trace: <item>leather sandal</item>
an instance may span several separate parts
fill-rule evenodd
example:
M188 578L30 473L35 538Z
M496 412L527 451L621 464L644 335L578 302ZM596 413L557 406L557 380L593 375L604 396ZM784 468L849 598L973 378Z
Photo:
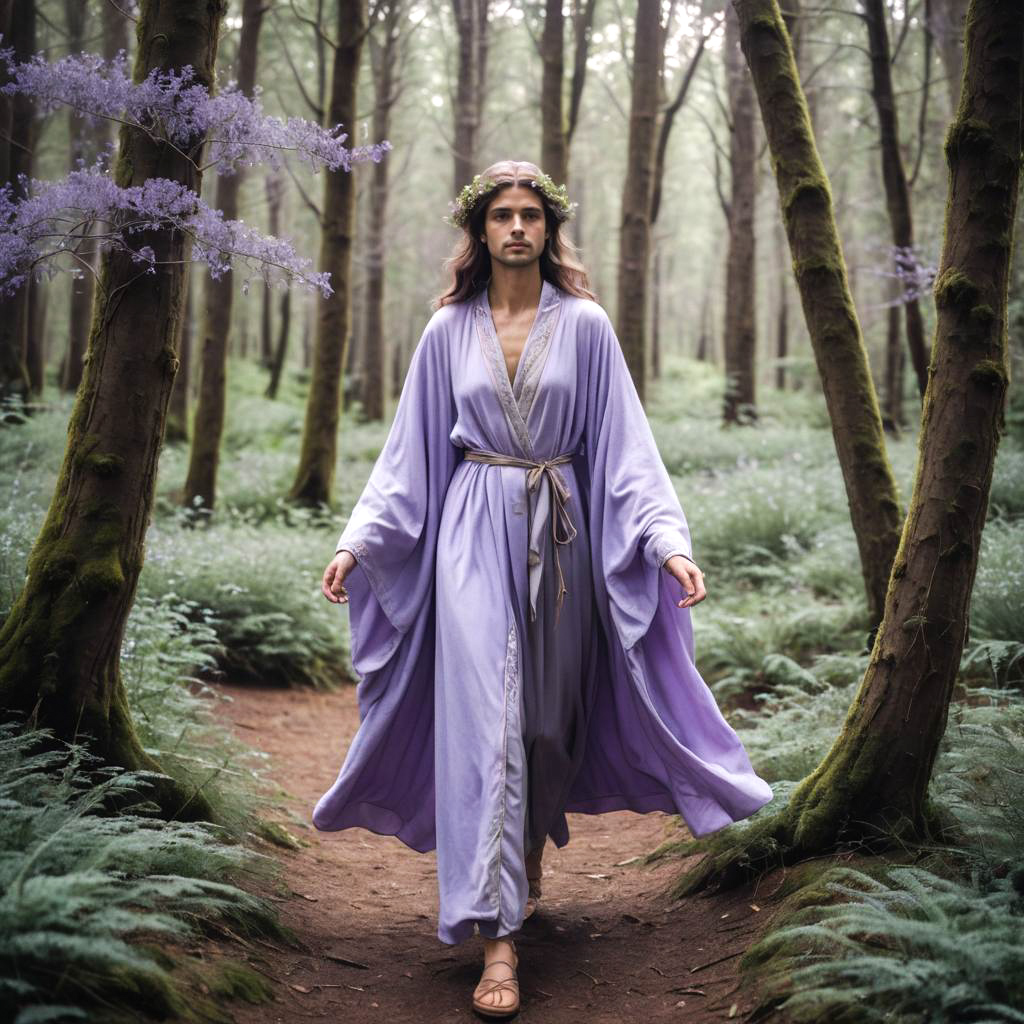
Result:
M482 996L488 997L496 992L505 990L514 992L516 1000L512 1003L481 1002L475 993L472 1000L473 1009L482 1016L492 1019L503 1019L511 1017L518 1013L520 1008L519 983L516 977L500 980L482 978L477 988L483 985L487 986L480 992ZM515 962L503 959L494 959L483 968L483 975L491 967L499 963L505 963L515 971L518 966L518 955L513 944L512 952Z

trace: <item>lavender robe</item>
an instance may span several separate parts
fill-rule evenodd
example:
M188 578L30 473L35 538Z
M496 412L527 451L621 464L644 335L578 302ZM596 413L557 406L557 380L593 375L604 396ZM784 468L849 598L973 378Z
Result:
M683 588L661 565L672 553L691 554L688 527L606 313L596 302L571 296L545 281L538 312L511 382L485 293L434 313L413 355L389 436L337 546L351 551L358 560L346 583L361 724L335 783L317 802L312 822L324 832L356 826L395 836L417 851L436 849L440 898L439 939L452 945L478 933L491 938L516 932L522 922L527 895L524 856L549 834L558 847L569 841L565 811L595 813L622 809L679 813L695 836L706 834L752 814L773 798L695 667L690 610L676 607ZM555 624L557 577L551 531L553 500L547 479L529 493L526 469L463 460L465 448L542 460L572 452L572 461L557 467L571 495L565 507L577 531L570 543L556 545L567 592Z

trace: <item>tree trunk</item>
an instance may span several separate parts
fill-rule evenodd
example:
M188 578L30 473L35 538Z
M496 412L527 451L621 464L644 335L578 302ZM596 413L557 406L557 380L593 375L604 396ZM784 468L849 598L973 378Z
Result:
M742 0L737 9L746 23L742 41L752 72L769 144L798 290L830 417L836 449L845 484L866 589L869 620L873 626L880 622L890 570L899 540L901 513L896 484L887 456L879 408L866 351L847 282L846 269L834 220L830 186L818 153L789 44L775 0Z
M883 178L894 248L893 266L899 279L915 279L916 259L913 252L913 226L909 188L899 146L897 109L891 79L890 50L886 24L886 10L883 0L864 0L865 18L868 28L872 75L872 95L878 115ZM904 302L907 340L920 394L923 398L928 378L928 354L920 305L915 297Z
M217 475L226 404L226 370L235 286L234 274L226 273L215 279L208 276L203 289L203 307L200 331L200 379L189 464L183 495L183 504L189 511L212 510L215 504ZM246 95L252 95L256 80L259 36L265 9L265 0L243 0L241 32L238 49L236 75L239 90ZM225 220L237 219L239 192L244 175L240 166L233 174L218 177L215 206L221 211Z
M544 28L540 45L540 53L543 65L541 93L542 138L541 143L541 168L557 183L569 183L569 164L571 144L578 121L585 81L596 0L573 0L571 7L574 38L573 70L570 82L568 112L566 117L563 95L564 61L564 13L560 2L546 0ZM582 237L581 207L577 207L577 214L571 233L576 240Z
M903 376L904 366L901 325L901 305L898 301L899 285L895 282L890 290L895 293L892 297L894 304L887 309L887 331L885 355L885 393L883 423L884 429L894 437L899 437L904 424L903 403Z
M457 195L463 186L469 183L476 172L477 147L483 98L482 89L486 66L487 27L486 0L452 0L457 34L458 60L454 115L454 180L453 195Z
M286 290L281 294L278 332L278 337L270 369L270 378L266 392L266 398L275 399L279 390L287 349L290 326L291 300L291 290Z
M756 405L755 218L756 176L755 109L754 92L740 46L738 21L734 9L727 5L725 51L731 124L730 141L731 188L728 212L728 248L726 270L725 310L723 339L726 383L723 404L723 422L727 424L752 424L757 420Z
M963 43L967 0L929 0L926 4L925 26L935 40L946 75L951 113L955 113L958 107L962 76Z
M317 298L314 296L303 303L304 312L301 339L301 349L302 357L301 366L303 371L310 371L312 364L312 339L316 329L319 307Z
M653 260L653 272L651 292L651 317L652 321L651 338L651 350L650 367L652 380L659 380L662 374L661 327L662 268L662 250L656 238L653 244L654 249Z
M318 297L315 345L299 465L289 498L300 504L313 505L330 503L337 449L341 379L351 327L351 255L355 216L355 175L341 171L325 172L320 267L330 273L333 292L329 298ZM368 19L365 0L339 0L335 55L328 118L329 124L355 125L356 98L361 52Z
M81 277L71 278L71 287L67 354L62 369L61 390L74 393L80 383L82 374L82 361L89 336L95 277L92 268L94 261L87 251L91 248L90 231L86 229L74 235L73 249L85 251L81 258L88 262L89 268L78 266ZM77 111L69 109L68 118L70 149L70 169L75 170L81 161L89 162L91 129ZM83 50L88 10L88 6L80 0L65 0L64 6L68 37L68 52L75 55Z
M777 390L784 391L786 387L786 361L789 351L789 335L788 314L789 310L788 293L788 272L784 270L778 274L778 310L776 336L776 352L777 360L775 378L775 386ZM787 268L787 258L785 233L781 218L776 223L775 239L778 253L778 267Z
M25 349L25 362L30 381L31 390L34 395L42 396L45 385L46 341L47 332L46 311L46 285L31 279L28 285L29 294L28 303L28 316Z
M382 420L385 414L387 383L385 379L388 354L388 337L384 323L385 271L387 251L387 217L389 161L383 160L371 167L370 192L365 252L366 269L365 314L363 337L363 384L362 388L363 416L365 420ZM382 41L374 46L375 79L377 96L372 125L373 139L388 139L391 131L391 112L397 96L395 75L399 62L402 26L406 19L405 3L391 0L384 9L380 25Z
M650 220L652 225L656 223L660 210L664 174L667 156L667 148L675 117L683 105L705 49L708 35L701 35L696 50L680 80L680 84L675 97L665 110L661 118L655 150L655 163L653 179Z
M0 298L0 403L8 400L19 406L28 400L31 392L31 383L25 358L29 290L23 286L13 296ZM34 100L20 93L11 98L0 97L0 144L6 171L3 181L11 186L16 196L22 193L17 179L20 173L31 176L35 141L35 119ZM5 22L1 26L4 46L12 46L16 60L25 61L34 54L36 46L36 15L35 0L7 0L0 9Z
M273 359L273 295L271 287L263 287L261 297L260 338L259 361L262 367L269 369ZM277 234L271 229L269 234Z
M660 19L660 4L655 0L638 0L632 66L632 91L627 156L627 164L622 203L617 308L617 332L632 378L642 402L646 397L646 333L648 281L651 241L650 213L653 190L656 127L658 112L658 95L663 37Z
M1008 385L1007 336L1007 289L1022 162L1021 146L1024 81L1024 8L1015 0L972 0L967 22L965 69L960 105L946 138L949 189L942 256L934 290L937 314L930 382L925 398L914 488L886 598L885 613L867 670L838 739L818 768L793 791L788 805L747 831L740 850L723 837L714 856L705 858L681 888L691 892L715 879L729 883L773 865L823 853L849 841L877 849L884 844L935 840L937 814L927 792L965 642L969 608ZM759 81L783 82L778 63L789 63L775 0L741 0L745 45ZM794 113L775 91L771 96L780 118Z
M159 770L159 766L142 748L133 727L120 674L121 643L144 558L144 537L152 512L158 458L177 362L175 346L181 313L186 238L180 233L158 228L134 235L136 244L151 246L158 260L156 275L141 275L129 255L115 250L104 255L85 369L70 418L65 456L48 514L29 557L26 583L0 630L0 707L28 714L30 726L47 727L65 741L91 734L93 749L110 763L133 769ZM166 4L142 0L138 12L138 50L133 79L140 83L153 68L165 73L191 65L201 85L211 87L223 3L195 0ZM199 192L201 139L174 148L126 126L122 128L115 180L123 187L138 187L151 178L169 178ZM165 781L153 796L165 812L187 818L207 815L210 810L200 792Z
M183 283L184 298L177 345L179 364L172 389L164 440L176 443L187 442L189 437L189 407L191 375L191 356L193 345L194 298L196 283L195 267L186 266Z
M474 140L474 150L478 149L480 132L484 122L484 114L487 92L487 73L490 37L490 10L491 0L475 0L476 10L476 19L474 24L476 64L476 76L474 91L476 109L475 114L476 134Z
M540 45L540 54L543 65L540 102L541 112L541 169L557 183L565 183L568 178L568 143L563 108L564 50L564 17L562 0L546 0L544 25Z
M706 282L701 293L703 297L700 301L700 334L697 340L697 349L694 356L700 363L709 361L709 350L711 343L708 330L709 312L711 305L711 290Z

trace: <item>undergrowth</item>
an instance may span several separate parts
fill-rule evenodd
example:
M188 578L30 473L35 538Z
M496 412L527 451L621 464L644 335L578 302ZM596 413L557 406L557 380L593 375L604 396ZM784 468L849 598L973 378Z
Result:
M0 1012L16 1024L63 1020L132 1021L140 1018L224 1019L216 1007L183 995L174 970L180 961L167 950L201 933L226 928L235 934L262 935L288 942L271 906L236 884L242 878L269 875L274 862L233 841L229 831L217 825L170 822L157 817L158 807L146 798L153 774L102 766L82 745L57 743L46 730L18 733L18 722L0 724L0 805L3 811L0 853Z

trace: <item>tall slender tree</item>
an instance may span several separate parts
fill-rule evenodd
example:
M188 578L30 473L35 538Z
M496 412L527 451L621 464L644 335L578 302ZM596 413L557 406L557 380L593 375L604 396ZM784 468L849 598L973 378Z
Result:
M617 333L634 383L642 402L646 396L646 336L648 313L648 280L651 244L650 215L654 181L654 169L659 90L664 41L659 0L638 0L631 71L632 84L627 151L627 164L621 210L617 305Z
M28 400L31 390L31 383L25 357L27 323L29 314L29 289L21 289L13 295L0 298L0 401L6 398L20 404ZM0 160L3 166L3 182L11 186L17 195L19 174L31 175L35 135L34 101L18 93L13 97L0 97ZM25 60L35 52L36 20L36 0L1 0L0 5L0 30L3 34L4 44L13 48L16 59Z
M904 354L901 325L902 289L897 280L891 280L890 285L889 305L887 312L883 402L883 425L888 434L899 437L905 423L903 408Z
M388 334L384 327L385 270L387 251L389 178L390 162L385 159L369 168L371 174L365 250L366 284L365 291L366 303L363 336L363 383L361 391L363 415L367 420L379 420L384 417L387 385L385 368L388 360ZM402 90L404 66L408 58L408 5L406 0L383 0L378 6L378 21L369 37L376 92L372 131L374 139L383 140L390 135L392 112Z
M705 52L707 40L717 27L717 22L714 28L701 34L696 47L685 70L680 77L679 83L672 101L666 106L659 119L655 156L654 176L652 186L650 219L652 226L656 223L660 212L668 145L676 117L684 104L702 57ZM670 26L666 25L666 32Z
M916 281L916 260L913 252L914 238L910 189L900 149L897 104L892 82L890 46L886 22L887 12L884 0L863 0L871 60L872 94L878 118L883 181L894 248L893 267L896 277L901 280ZM912 291L912 296L903 300L907 342L920 394L923 399L928 377L928 355L924 324L919 303Z
M792 793L786 806L746 830L740 842L725 834L680 888L689 892L715 881L727 884L772 865L822 853L846 841L872 846L934 838L943 824L928 797L928 784L943 734L967 631L968 613L1003 417L1003 403L1008 384L1007 297L1018 195L1021 186L1024 115L1024 7L1015 0L972 0L968 15L964 74L959 105L945 142L949 187L941 261L934 289L937 318L912 496L886 596L884 617L866 671L841 732L823 761ZM777 140L807 120L776 0L738 0L744 47L753 72L770 138ZM828 195L821 178L805 174L779 185L791 227L801 206L820 207ZM817 259L810 263L796 244L793 258L799 274L822 283L835 272Z
M541 113L541 168L558 183L566 182L568 175L568 142L563 110L564 73L565 19L562 0L546 0L544 22L539 48L542 65L540 105Z
M233 300L236 287L234 276L228 273L215 278L209 277L204 283L199 345L199 391L193 426L192 442L183 498L185 508L211 510L215 505L216 481L225 416L228 343L232 321ZM267 0L243 0L241 29L236 62L236 77L239 90L246 95L252 95L256 82L259 40ZM240 168L235 174L220 176L217 180L216 204L226 219L236 219L243 175Z
M158 770L159 765L144 751L133 728L120 673L121 642L144 559L144 537L152 512L157 464L177 361L175 347L183 297L185 236L168 228L153 228L134 237L139 244L152 247L155 274L141 273L129 254L114 249L103 256L85 369L71 414L65 456L45 522L29 556L26 582L0 629L0 707L29 714L29 724L50 728L63 740L90 734L94 750L114 765ZM139 83L154 69L167 73L191 66L199 83L210 89L224 3L213 0L178 0L173 4L140 0L134 80ZM140 186L151 178L166 178L199 192L202 137L178 147L127 125L122 127L115 176L120 187ZM201 795L168 781L157 788L155 798L165 812L184 817L202 816L210 811Z
M935 40L944 69L951 111L957 111L961 86L965 21L968 5L967 0L925 0L925 27Z
M573 31L573 63L569 89L569 102L567 112L564 100L565 58L565 13L562 0L546 0L544 22L539 47L542 69L540 105L541 111L541 168L557 183L567 182L569 177L569 156L572 138L578 123L593 25L596 0L573 0L571 7Z
M44 283L33 280L29 284L29 303L25 350L25 361L30 381L31 393L38 395L43 395L45 376L47 321L46 292Z
M88 264L85 268L79 267L80 276L71 278L71 286L67 350L62 369L61 388L67 392L74 392L80 383L82 372L82 362L88 340L95 279L92 266L90 234L88 230L76 234L71 245L84 252L78 258ZM89 10L88 5L80 0L65 0L64 6L69 53L77 54L83 49ZM87 161L91 155L90 133L83 118L74 110L68 110L70 166L72 170L82 161Z
M316 331L300 458L289 498L296 503L310 505L327 504L330 500L336 460L342 374L351 330L351 260L355 218L355 175L341 171L325 174L322 205L320 269L330 272L333 292L329 297L318 296ZM357 89L361 55L368 24L366 0L338 0L334 58L327 124L342 124L354 139Z
M727 206L728 241L725 278L724 345L726 387L723 402L723 422L730 424L750 424L757 420L756 404L755 215L756 186L755 101L753 88L740 46L738 21L734 9L730 6L726 9L725 54L730 124L730 196Z
M453 196L476 174L477 149L486 90L487 60L489 45L489 22L490 0L453 0L452 4L455 21L458 51L456 84L453 107L454 111L454 138L453 145L454 167Z

